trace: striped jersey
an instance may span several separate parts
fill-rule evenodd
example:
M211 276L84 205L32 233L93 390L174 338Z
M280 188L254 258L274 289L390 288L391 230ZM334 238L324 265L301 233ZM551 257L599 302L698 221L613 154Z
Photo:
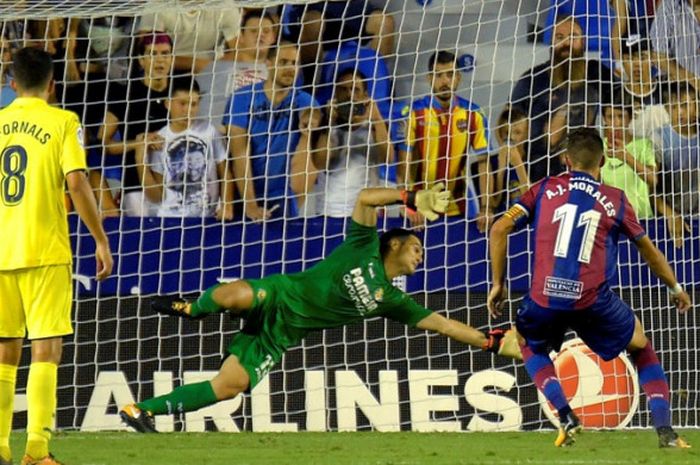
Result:
M415 188L428 188L437 182L443 181L452 193L455 200L449 204L446 214L450 216L467 214L471 218L478 212L478 205L469 173L469 165L480 156L487 156L489 149L488 121L477 105L459 97L454 98L450 108L443 108L433 96L427 96L413 102L410 116L408 136L408 146L411 151L413 160L419 161Z
M577 171L543 179L526 192L506 214L514 220L517 228L529 223L534 227L534 247L530 298L540 306L554 309L567 310L585 309L597 301L601 290L605 289L617 270L617 246L620 233L635 241L645 236L645 231L639 223L634 210L622 190L602 184L589 174Z

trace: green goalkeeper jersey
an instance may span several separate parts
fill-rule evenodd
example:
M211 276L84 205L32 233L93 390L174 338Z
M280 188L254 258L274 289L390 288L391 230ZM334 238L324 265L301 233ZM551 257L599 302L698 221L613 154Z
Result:
M379 250L379 238L375 227L367 227L352 221L345 241L323 260L311 268L301 273L277 276L284 291L284 304L279 307L286 324L303 330L315 330L341 326L364 319L381 316L412 326L433 312L416 303L410 296L393 286L386 276Z

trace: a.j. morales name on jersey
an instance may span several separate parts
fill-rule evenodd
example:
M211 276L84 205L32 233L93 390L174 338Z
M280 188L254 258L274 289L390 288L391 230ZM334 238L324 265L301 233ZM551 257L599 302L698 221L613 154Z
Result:
M601 193L596 186L596 182L586 178L578 178L574 177L569 180L568 186L558 185L554 186L554 189L547 189L545 192L547 199L551 199L555 197L563 195L567 192L572 191L582 191L591 196L603 207L608 217L612 217L616 215L616 211L613 202L608 200L606 195Z

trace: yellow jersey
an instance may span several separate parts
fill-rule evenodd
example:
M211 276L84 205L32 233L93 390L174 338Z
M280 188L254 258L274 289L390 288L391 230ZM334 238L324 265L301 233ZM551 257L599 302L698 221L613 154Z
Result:
M428 188L437 182L444 181L454 198L449 204L446 212L447 216L466 215L471 218L478 213L479 207L469 173L469 165L480 157L485 157L489 150L488 121L478 106L460 97L455 97L449 109L443 109L435 98L427 96L413 102L409 120L408 145L417 164L416 184L413 188Z
M82 143L82 129L75 113L52 107L40 98L17 98L11 104L0 111L0 270L6 271L41 266L73 263L64 198L65 175L76 170L86 170L85 152Z

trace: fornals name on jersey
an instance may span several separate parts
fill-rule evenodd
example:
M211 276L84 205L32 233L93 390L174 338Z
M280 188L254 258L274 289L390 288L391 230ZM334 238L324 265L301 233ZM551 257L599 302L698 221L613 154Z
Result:
M583 282L570 280L562 278L547 276L545 279L545 283L543 291L543 294L547 296L569 299L580 299L583 288Z
M372 296L363 276L362 269L360 267L352 269L348 274L343 275L343 280L349 295L359 313L363 315L378 308L378 304Z
M616 215L616 211L612 202L608 200L606 195L602 194L597 188L597 187L588 180L576 180L576 178L572 178L569 183L567 189L561 185L555 186L555 189L548 189L544 192L548 200L558 196L564 195L567 191L582 191L591 196L605 209L607 216L612 217Z

